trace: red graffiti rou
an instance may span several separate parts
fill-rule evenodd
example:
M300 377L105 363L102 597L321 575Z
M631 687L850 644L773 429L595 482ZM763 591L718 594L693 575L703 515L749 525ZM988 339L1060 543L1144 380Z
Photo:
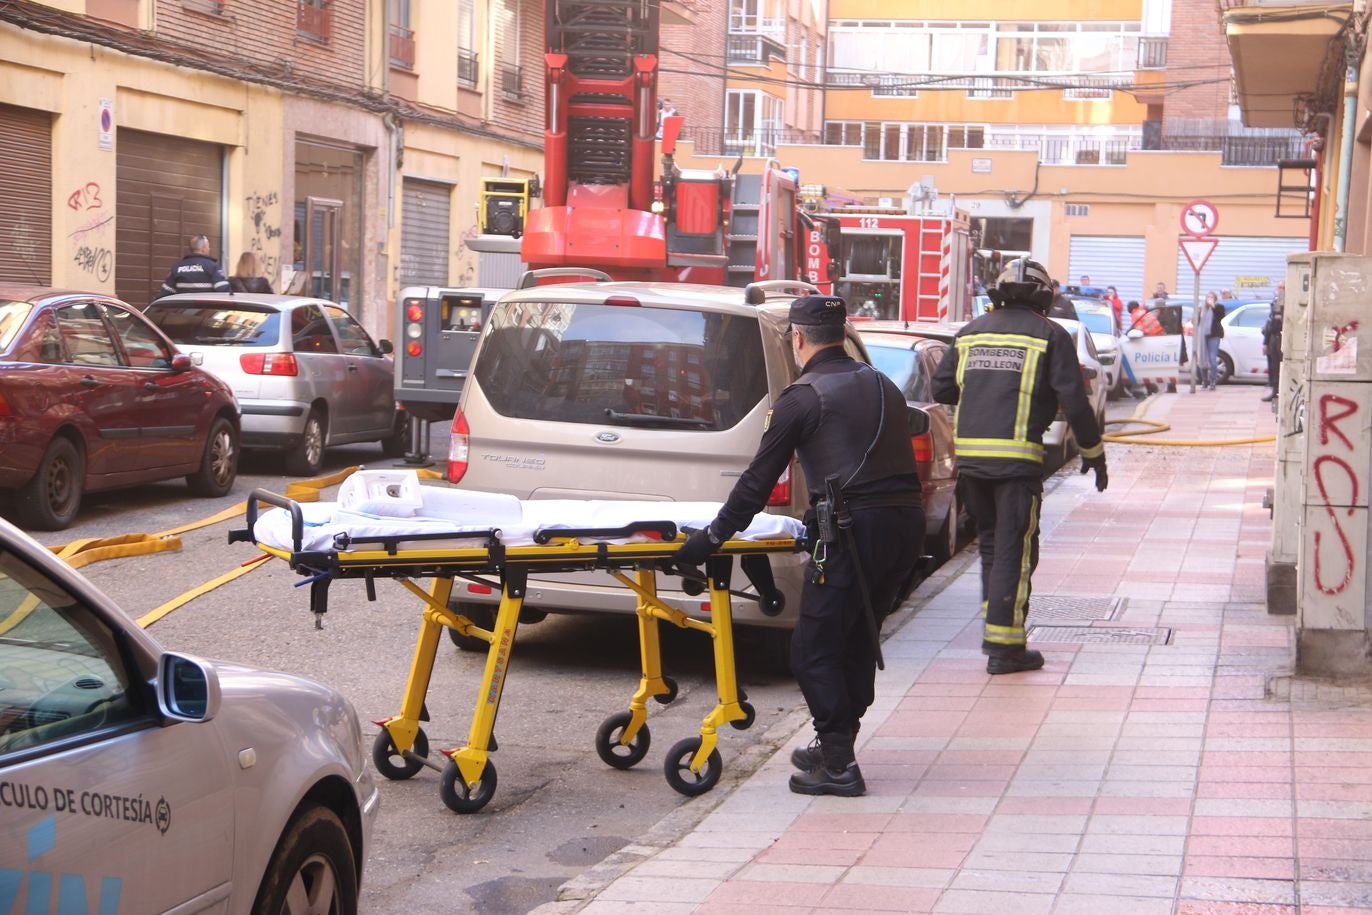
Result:
M1351 490L1349 504L1355 503L1359 494L1359 479L1353 468L1343 457L1332 454L1322 454L1313 461L1312 470L1317 489L1344 555L1344 568L1341 580L1336 584L1326 584L1322 560L1321 545L1324 532L1317 528L1314 532L1314 583L1322 594L1333 596L1343 593L1352 581L1355 570L1356 560L1350 541L1333 506L1326 480L1326 468L1331 467L1347 476ZM1323 394L1319 400L1318 442L1322 446L1328 446L1333 436L1351 453L1355 450L1352 441L1340 426L1342 422L1356 415L1359 409L1358 402L1333 394ZM1352 517L1353 509L1349 507L1343 510L1343 517Z
M103 202L101 198L101 186L95 182L88 182L70 194L67 200L67 206L76 211L95 209L103 207Z

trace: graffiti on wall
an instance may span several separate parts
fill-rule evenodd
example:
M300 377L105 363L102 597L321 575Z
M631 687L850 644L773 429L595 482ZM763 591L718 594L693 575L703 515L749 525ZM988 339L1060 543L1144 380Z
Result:
M1366 462L1357 460L1356 441L1364 424L1360 405L1357 401L1332 393L1319 394L1316 406L1314 453L1310 466L1312 480L1323 514L1313 514L1313 576L1315 587L1325 596L1338 596L1348 589L1358 571L1358 563L1350 536L1349 522L1360 494L1365 491L1363 476L1368 468L1355 466Z
M247 250L257 256L264 274L272 281L274 288L278 281L281 263L280 252L280 239L282 234L280 198L277 192L271 191L266 193L252 193L245 198L245 211L251 227Z
M67 207L75 213L85 215L85 219L68 235L71 262L79 272L101 284L109 282L114 267L113 234L114 215L105 211L100 183L88 180L74 189L67 197Z

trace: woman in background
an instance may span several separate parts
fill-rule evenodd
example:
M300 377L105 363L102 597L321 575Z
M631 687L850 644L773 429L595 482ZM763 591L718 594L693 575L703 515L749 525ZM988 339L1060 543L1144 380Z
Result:
M244 252L239 259L233 274L229 278L230 288L235 292L271 294L273 290L269 281L263 273L260 261L256 254L252 252Z

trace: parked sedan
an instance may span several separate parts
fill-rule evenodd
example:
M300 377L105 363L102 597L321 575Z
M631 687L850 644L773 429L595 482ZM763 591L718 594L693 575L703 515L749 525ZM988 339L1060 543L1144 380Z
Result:
M1096 351L1092 335L1085 323L1067 319L1051 318L1067 330L1074 340L1088 399L1099 424L1103 432L1106 407L1106 395L1105 374ZM1056 457L1061 464L1069 459L1076 447L1074 436L1063 414L1060 412L1043 437L1043 443L1048 454Z
M367 766L356 712L341 694L303 678L168 653L85 578L15 527L0 520L0 807L0 901L5 912L187 912L258 913L311 912L351 915L357 911L359 878L379 798Z
M198 368L133 308L109 296L30 286L0 286L0 489L14 491L13 508L24 524L36 529L61 530L75 519L85 492L184 476L194 494L218 498L230 491L236 478L239 452L239 410L232 391L225 383Z
M1107 303L1099 300L1074 298L1073 302L1081 322L1085 324L1089 332L1104 373L1107 399L1116 399L1123 393L1124 385L1122 366L1120 360L1121 338L1112 307Z
M194 361L230 383L242 407L243 446L281 449L288 472L305 476L319 472L326 447L346 443L380 441L387 457L403 456L408 444L408 426L394 399L394 375L390 340L375 342L353 317L332 302L307 297L252 294L180 294L156 300L144 313Z
M889 377L903 393L908 404L921 408L929 417L929 432L914 439L914 444L926 519L926 550L941 564L957 552L961 510L956 493L956 459L951 418L946 407L934 402L930 390L930 381L952 338L952 331L934 325L904 324L900 322L878 321L859 325L859 333L873 365Z
M1226 332L1221 341L1219 374L1221 383L1229 381L1247 381L1267 383L1268 379L1267 359L1263 352L1263 339L1262 330L1268 319L1271 309L1271 302L1253 302L1235 306L1225 303L1230 308L1222 322Z

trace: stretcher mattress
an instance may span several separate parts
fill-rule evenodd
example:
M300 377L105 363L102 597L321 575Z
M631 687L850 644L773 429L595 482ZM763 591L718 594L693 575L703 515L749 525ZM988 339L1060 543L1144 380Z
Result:
M620 501L608 500L520 500L508 495L394 482L395 472L384 472L391 482L382 489L363 476L370 471L360 471L343 484L360 478L355 486L341 490L339 501L300 504L303 526L300 551L328 551L337 549L337 536L344 533L351 542L424 534L426 540L396 543L397 549L479 548L486 545L488 533L494 529L505 547L534 545L536 531L614 529L641 522L671 521L679 528L702 528L715 518L722 504L714 502ZM254 541L286 552L294 549L291 513L276 507L260 515L252 531ZM734 540L801 539L805 525L788 516L760 513ZM648 542L656 538L646 533L620 538L603 538L608 543ZM452 534L451 538L428 539L441 534ZM376 549L361 544L357 549Z

